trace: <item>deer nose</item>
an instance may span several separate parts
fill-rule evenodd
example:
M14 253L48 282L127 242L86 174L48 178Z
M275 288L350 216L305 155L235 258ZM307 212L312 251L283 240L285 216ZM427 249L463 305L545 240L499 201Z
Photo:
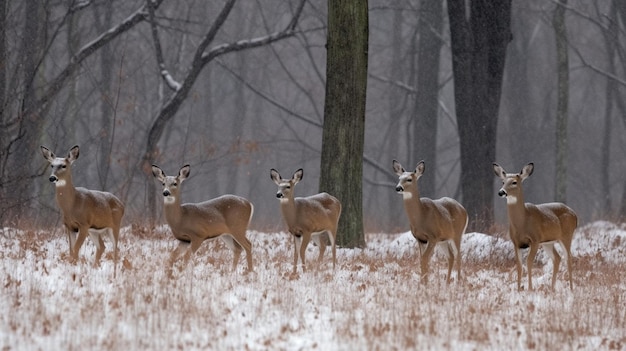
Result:
M507 195L506 191L504 189L500 189L498 193L499 196L502 197L506 197Z
M276 197L280 199L281 198L285 197L284 196L281 192L277 192L276 195Z
M399 186L396 186L395 190L398 192L403 192L404 190L404 188L402 186L398 185Z
M56 182L58 179L55 175L51 175L49 178L49 181L52 182Z
M169 190L165 189L164 191L163 189L163 196L170 196L171 194Z

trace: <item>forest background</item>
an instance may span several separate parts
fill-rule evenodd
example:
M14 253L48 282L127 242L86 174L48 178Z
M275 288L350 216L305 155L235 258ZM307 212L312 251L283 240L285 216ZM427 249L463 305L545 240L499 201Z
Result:
M245 196L255 204L254 229L283 228L269 168L277 168L284 177L303 167L305 175L295 195L304 196L319 191L326 80L327 9L325 2L268 0L246 1L26 1L4 1L0 7L0 193L0 225L5 226L61 227L53 186L47 181L47 162L40 156L39 145L44 145L63 157L75 143L81 146L80 158L73 167L74 185L114 192L126 205L125 224L161 222L160 187L145 167L146 161L158 164L168 174L175 174L182 165L191 164L191 175L183 190L183 202L199 202L228 192ZM524 185L527 202L565 201L578 212L582 223L597 219L622 220L626 214L626 173L624 129L626 121L626 4L619 0L519 1L511 1L510 26L494 143L496 161L512 173L528 162L535 162L535 173ZM368 69L362 184L363 222L367 232L397 232L409 229L390 163L394 158L410 169L424 158L427 171L420 181L424 197L452 196L466 205L461 184L472 172L462 168L452 60L452 47L446 1L369 0ZM557 21L560 12L565 24L567 86L560 85ZM497 197L498 181L493 175L492 195L495 230L506 221L504 205ZM567 93L566 125L557 121L562 91ZM426 90L424 72L434 73L435 88ZM435 119L425 120L424 106L434 105ZM474 164L479 169L491 171L491 164ZM566 153L559 153L556 146L564 142ZM565 169L565 177L556 177L559 170ZM163 133L152 133L159 126Z

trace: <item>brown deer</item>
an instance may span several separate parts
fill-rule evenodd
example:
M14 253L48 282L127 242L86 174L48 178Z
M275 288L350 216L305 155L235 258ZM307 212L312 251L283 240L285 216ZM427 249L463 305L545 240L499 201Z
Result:
M407 172L398 161L393 160L393 170L400 179L394 190L403 195L404 207L410 223L411 232L419 244L421 256L421 274L427 282L429 268L428 264L436 246L441 243L447 245L448 266L447 283L450 282L453 266L456 258L457 280L461 278L461 253L460 249L462 236L468 226L468 214L462 205L452 198L446 197L434 200L427 198L419 198L418 180L423 175L425 168L424 161L419 162L414 172Z
M113 242L114 262L114 278L116 273L120 224L125 210L123 203L111 193L86 189L81 187L74 187L72 180L71 167L73 163L79 156L79 146L77 145L70 149L68 156L64 158L56 157L48 148L41 146L43 157L50 163L52 172L48 179L56 185L56 200L61 210L64 224L68 235L70 256L73 261L77 261L80 248L88 234L96 247L94 266L98 266L101 256L105 249L103 236L107 236Z
M289 232L294 236L294 254L293 273L297 272L298 257L300 259L304 273L306 264L305 257L307 246L312 238L319 247L319 253L318 262L321 262L326 248L324 233L328 233L332 250L333 269L336 264L336 239L338 224L342 208L339 200L325 192L306 197L294 197L294 187L303 177L303 170L299 169L294 173L291 179L283 179L274 168L270 172L271 178L278 187L277 197L280 201L280 206L283 218L287 225Z
M515 250L518 289L521 289L522 262L519 251L522 248L530 248L527 259L528 287L532 291L532 279L531 270L534 259L540 243L553 261L552 289L554 289L557 274L561 258L554 246L554 242L560 242L564 248L567 259L570 289L573 289L571 270L571 246L573 235L578 223L578 218L574 211L562 203L556 203L533 204L524 202L522 182L533 173L534 164L530 163L523 167L522 171L518 174L507 173L502 167L494 163L493 168L496 175L502 179L503 185L497 195L506 198L507 202L509 225L509 235Z
M247 266L248 272L253 271L252 253L251 251L252 245L246 236L246 233L254 211L253 204L245 198L233 195L225 195L199 203L191 203L181 204L181 184L190 176L190 166L186 165L181 168L177 176L166 176L162 169L152 164L152 172L155 178L163 184L164 214L175 238L179 240L179 245L172 253L170 257L168 272L171 276L171 268L184 250L184 264L186 265L191 255L195 253L204 241L220 238L234 253L232 268L235 272L243 248L246 252Z

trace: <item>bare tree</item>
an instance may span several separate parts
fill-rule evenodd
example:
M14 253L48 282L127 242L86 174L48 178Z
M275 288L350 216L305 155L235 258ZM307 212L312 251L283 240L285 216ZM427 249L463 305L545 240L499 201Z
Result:
M363 230L362 191L365 110L368 58L368 0L328 0L328 29L327 52L326 90L322 144L320 191L325 191L338 198L343 208L338 231L338 242L341 246L352 247L363 247L365 243Z
M156 51L156 57L160 68L161 77L170 89L171 94L159 110L149 130L144 154L142 158L140 167L146 175L150 175L152 164L159 154L158 144L166 127L173 119L187 97L198 77L207 64L220 56L237 51L260 47L296 35L296 26L303 9L306 0L299 0L291 19L287 25L280 31L261 37L243 40L232 43L225 43L208 48L214 41L219 31L227 20L236 1L228 0L225 4L196 48L189 68L180 82L174 79L168 70L163 58L160 42L157 35L158 31L155 20L151 21L152 30ZM156 187L148 192L148 212L151 219L156 218Z
M502 81L507 45L511 39L510 22L511 0L496 1L482 0L448 0L448 13L450 25L454 80L454 90L458 129L460 138L461 167L463 175L461 179L463 203L470 217L470 230L486 230L493 222L493 176L489 166L495 158L497 125Z
M569 63L568 54L567 33L565 21L565 13L567 4L567 0L561 0L557 3L553 17L553 24L556 38L557 70L557 93L556 130L555 141L556 139L556 165L555 188L555 201L562 202L566 202L567 176L567 150L568 146L567 139L568 110L569 98Z

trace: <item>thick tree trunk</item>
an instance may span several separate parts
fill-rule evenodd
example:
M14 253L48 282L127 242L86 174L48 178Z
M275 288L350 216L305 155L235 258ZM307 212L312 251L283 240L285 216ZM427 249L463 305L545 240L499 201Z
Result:
M493 224L493 174L491 166L495 159L497 123L502 81L507 45L511 39L510 22L511 0L496 1L486 0L473 0L469 1L463 0L448 0L448 12L450 23L457 122L460 137L462 178L461 183L463 196L462 201L470 217L469 231L486 231Z
M566 202L567 166L567 132L569 89L569 72L567 38L565 19L565 13L567 0L561 0L557 3L553 19L553 25L555 32L556 39L557 67L557 94L558 98L556 116L556 165L555 188L555 201Z
M421 159L425 161L429 170L428 175L420 179L420 195L427 197L435 197L436 185L436 167L438 119L438 106L440 53L442 44L441 37L441 30L443 22L443 2L439 0L422 0L421 5L420 17L418 22L419 40L417 79L417 91L410 154L415 154L410 158L413 168Z
M328 0L328 25L326 87L321 164L320 189L337 197L341 202L343 208L338 233L338 245L346 247L361 247L365 245L363 228L362 205L362 187L365 111L367 77L368 39L368 0Z

